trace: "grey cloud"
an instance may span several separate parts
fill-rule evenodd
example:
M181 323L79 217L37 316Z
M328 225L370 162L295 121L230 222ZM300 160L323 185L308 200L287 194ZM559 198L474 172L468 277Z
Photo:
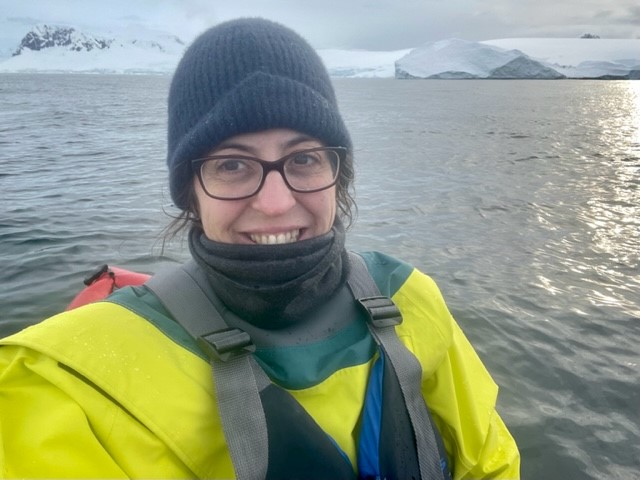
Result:
M607 20L611 18L613 16L614 12L610 10L604 10L597 12L593 17L594 19L601 20Z
M625 22L637 26L635 27L640 27L640 6L631 6L627 8L627 12L618 19Z

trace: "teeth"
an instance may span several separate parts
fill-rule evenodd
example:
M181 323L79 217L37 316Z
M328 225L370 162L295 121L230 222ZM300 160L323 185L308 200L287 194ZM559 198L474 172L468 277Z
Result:
M280 233L278 234L251 234L250 237L255 243L260 244L272 245L279 244L284 244L296 242L299 236L299 230L295 230L293 231Z

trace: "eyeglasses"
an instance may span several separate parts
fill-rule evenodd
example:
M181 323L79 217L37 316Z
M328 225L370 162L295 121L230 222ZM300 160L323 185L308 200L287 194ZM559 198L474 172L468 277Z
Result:
M326 189L334 185L337 181L341 163L346 156L347 149L343 147L321 147L292 152L276 161L269 161L242 155L214 155L192 161L192 166L205 193L212 198L223 200L238 200L251 197L260 191L269 172L274 171L279 172L290 190L301 193L311 193Z

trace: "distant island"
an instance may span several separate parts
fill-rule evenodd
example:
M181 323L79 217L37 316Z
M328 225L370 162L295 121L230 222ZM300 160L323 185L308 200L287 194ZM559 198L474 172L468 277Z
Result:
M322 49L318 51L332 76L352 78L447 79L640 79L640 39L601 39L586 33L582 38L514 38L476 42L458 39L450 39L427 43L417 48L392 51L375 51ZM134 74L146 73L165 74L172 73L185 47L184 42L169 33L150 31L127 31L98 36L67 26L40 25L29 31L16 46L9 58L0 59L0 73L101 73Z

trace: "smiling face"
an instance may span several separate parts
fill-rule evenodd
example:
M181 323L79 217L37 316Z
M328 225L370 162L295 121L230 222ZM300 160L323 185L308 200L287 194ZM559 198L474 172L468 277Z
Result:
M209 197L204 191L196 175L193 180L199 214L205 234L210 240L224 243L241 244L282 244L312 238L326 233L332 228L336 214L336 186L315 193L298 193L290 190L279 172L271 170L266 177L261 190L249 198L238 200L220 200ZM321 142L308 136L292 130L284 129L274 129L253 133L238 135L225 140L208 154L213 155L240 155L256 157L268 161L275 161L295 151L324 146Z

